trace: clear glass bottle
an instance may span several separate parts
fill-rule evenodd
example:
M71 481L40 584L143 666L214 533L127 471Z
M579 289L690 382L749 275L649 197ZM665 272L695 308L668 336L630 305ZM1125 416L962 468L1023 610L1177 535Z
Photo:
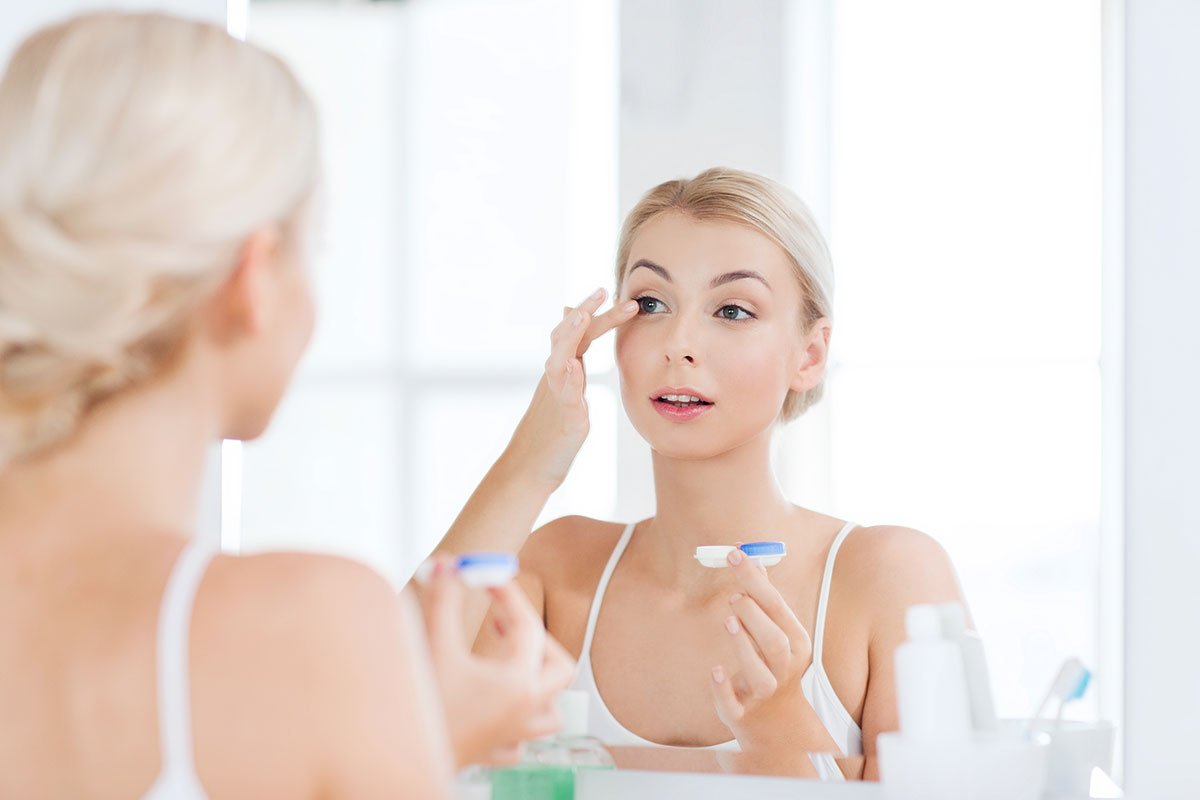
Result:
M583 769L614 769L614 764L610 755L599 740L587 735L587 719L588 699L586 691L566 690L560 694L559 706L563 721L563 728L558 735L527 743L523 761L512 767L494 769L491 774L492 800L573 800L576 773Z

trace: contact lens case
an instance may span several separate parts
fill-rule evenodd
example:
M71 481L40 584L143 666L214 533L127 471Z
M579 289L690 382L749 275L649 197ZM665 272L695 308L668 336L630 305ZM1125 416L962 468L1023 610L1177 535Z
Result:
M779 541L761 541L741 544L739 548L747 557L760 566L769 567L778 564L786 554L786 547L784 543ZM728 567L727 556L735 547L722 545L720 546L698 546L694 556L702 566L710 568Z
M489 588L503 585L514 579L520 569L517 556L511 553L497 552L478 552L460 555L455 563L456 571L460 579L465 585L475 588Z

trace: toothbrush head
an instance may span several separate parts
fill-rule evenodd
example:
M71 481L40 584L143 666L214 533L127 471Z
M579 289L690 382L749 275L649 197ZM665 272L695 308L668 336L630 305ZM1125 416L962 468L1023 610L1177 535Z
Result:
M1033 714L1034 719L1040 718L1043 711L1054 701L1058 700L1058 713L1061 718L1063 708L1070 701L1081 698L1085 692L1091 678L1091 673L1078 658L1073 657L1066 660L1057 674L1047 694Z
M1082 668L1078 678L1070 692L1065 696L1064 701L1069 701L1081 698L1084 694L1089 684L1091 677L1091 672L1085 668Z
M1062 666L1053 684L1052 695L1058 698L1064 703L1082 697L1090 681L1091 673L1078 658L1070 658Z

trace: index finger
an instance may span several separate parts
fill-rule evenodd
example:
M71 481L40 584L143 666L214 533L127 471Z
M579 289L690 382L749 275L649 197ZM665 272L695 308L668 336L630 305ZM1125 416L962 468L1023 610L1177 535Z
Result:
M584 335L577 350L576 357L582 357L592 342L608 331L621 325L634 318L637 314L639 306L636 300L629 300L620 305L615 305L607 311L593 318Z
M547 633L544 642L545 650L543 660L543 667L544 677L551 693L556 695L560 691L566 689L573 680L577 666L576 662L555 638Z
M765 570L739 550L734 550L727 556L727 561L748 596L754 600L773 622L781 628L792 643L803 641L808 635L793 611L770 581Z
M513 649L513 655L526 666L535 671L539 668L543 657L545 634L545 628L523 591L513 581L488 590L494 600L493 607L494 618L499 622L502 629L501 637L510 642Z

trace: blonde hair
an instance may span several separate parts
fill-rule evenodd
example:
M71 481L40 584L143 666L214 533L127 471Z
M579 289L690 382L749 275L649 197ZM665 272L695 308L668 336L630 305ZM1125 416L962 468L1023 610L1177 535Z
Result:
M283 61L210 25L154 13L97 13L77 17L33 34L15 53L0 84L0 466L30 456L70 436L85 413L103 399L162 370L179 349L194 310L230 273L247 238L263 226L288 224L299 215L318 177L317 115L310 99Z
M828 248L807 206L793 193L781 184L753 173L727 168L712 168L689 180L675 180L664 182L647 192L625 218L619 239L616 268L617 291L619 295L634 238L643 225L664 212L679 212L697 220L721 221L746 226L765 236L780 247L789 258L802 292L801 320L804 334L820 318L832 318L833 270ZM789 390L780 413L781 421L793 420L820 399L824 386L824 377L816 386L802 393Z

